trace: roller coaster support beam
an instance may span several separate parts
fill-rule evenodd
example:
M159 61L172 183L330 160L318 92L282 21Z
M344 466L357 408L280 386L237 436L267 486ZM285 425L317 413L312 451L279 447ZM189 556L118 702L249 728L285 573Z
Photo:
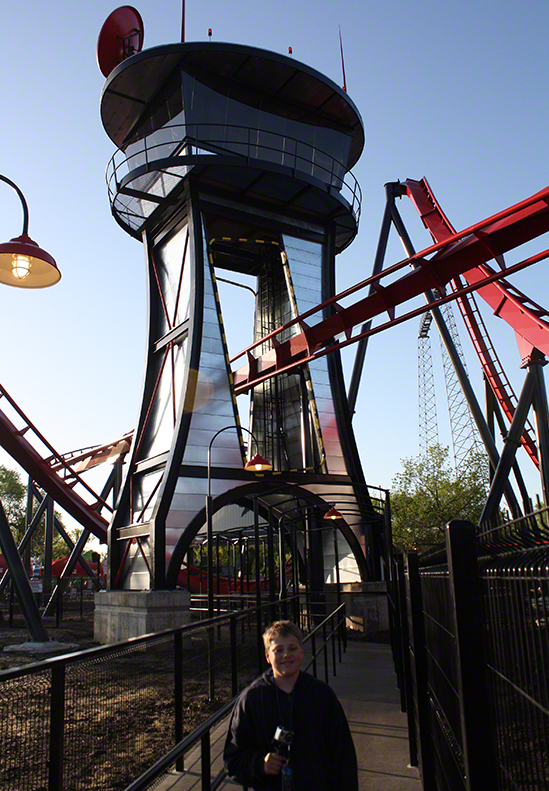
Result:
M495 438L494 416L496 419L501 436L505 442L508 435L508 430L501 409L490 385L488 378L484 377L487 419L490 432ZM531 498L530 498L518 463L515 459L513 463L512 468L523 503L523 509L524 513L530 513L534 510ZM490 482L493 478L495 471L490 462Z
M517 449L520 445L523 428L531 406L536 384L535 375L531 367L526 376L509 431L508 435L505 439L504 448L495 470L487 500L480 518L480 523L490 522L495 517L505 486L508 482L509 473L515 458Z
M431 313L449 356L484 445L491 465L497 469L500 460L498 451L493 437L472 387L468 376L440 310L438 307L432 307ZM395 205L393 215L393 221L408 256L415 256L415 250L399 213ZM505 497L513 518L518 518L521 514L521 509L507 476L504 483ZM428 303L435 302L436 298L431 289L424 292Z
M402 197L406 192L406 188L399 183L390 182L385 184L386 198L386 203L372 272L372 276L379 274L383 267L392 220L395 207L395 197ZM348 393L348 405L351 416L354 414L360 381L362 374L369 336L365 336L358 344ZM361 332L368 332L372 323L371 319L362 325ZM375 294L375 287L370 284L369 297Z
M0 543L6 560L11 572L11 576L23 614L33 642L42 643L49 643L49 638L40 616L39 610L20 556L16 544L3 508L0 502Z
M529 369L533 374L535 381L535 385L533 399L534 409L536 417L536 423L539 453L540 469L543 499L546 506L549 502L549 428L548 424L549 418L547 395L544 376L543 372L543 368L547 362L544 356L539 353L535 359L531 359Z

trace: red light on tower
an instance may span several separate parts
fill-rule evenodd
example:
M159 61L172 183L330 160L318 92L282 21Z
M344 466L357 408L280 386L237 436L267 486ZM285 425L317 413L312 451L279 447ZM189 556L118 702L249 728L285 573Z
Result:
M288 55L291 56L293 55L293 51L291 46L289 47L288 48Z
M211 41L212 35L212 30L210 27L208 30L208 36L210 41Z

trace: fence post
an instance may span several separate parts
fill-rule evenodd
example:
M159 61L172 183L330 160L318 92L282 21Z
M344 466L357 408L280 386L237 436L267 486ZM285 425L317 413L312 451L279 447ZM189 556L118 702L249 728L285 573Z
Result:
M412 675L415 682L415 703L417 715L417 746L420 770L423 787L423 791L436 791L436 782L434 768L434 756L432 738L429 723L429 700L425 627L423 615L423 605L419 567L419 560L416 552L407 555L411 631L410 640L412 651L414 671Z
M215 646L215 638L214 631L215 627L210 626L207 628L208 642L208 672L209 694L209 699L212 703L215 698L215 662L214 658Z
M211 755L210 732L208 729L201 738L201 778L202 782L201 785L202 791L211 791Z
M231 656L231 678L232 696L235 697L238 692L237 658L237 647L236 643L237 639L237 630L236 615L232 614L230 618L230 634Z
M398 614L399 620L399 628L401 640L402 666L402 680L401 697L402 709L407 715L409 741L410 763L413 767L418 765L417 746L417 738L414 715L414 707L412 677L411 673L408 616L406 596L406 590L403 555L396 555L397 565Z
M48 787L49 791L63 791L63 763L64 741L64 718L65 696L65 663L59 663L52 666L52 672L50 694L50 731Z
M484 653L484 628L483 606L478 570L474 524L464 520L453 520L446 528L446 543L448 556L449 578L456 642L459 699L466 787L468 791L478 791L490 788L498 788L492 722L489 714Z
M328 656L327 635L326 624L324 621L323 625L323 629L324 651L324 664L325 678L325 682L328 683L329 674L328 671Z
M391 633L391 643L396 676L401 698L401 710L405 711L404 684L403 655L400 612L399 607L399 561L400 555L395 555L392 559L391 581L389 587L391 591L389 605L389 611L392 612Z
M183 639L181 631L179 630L174 633L174 690L175 742L177 745L183 738ZM176 771L182 772L184 769L184 762L183 757L179 757L176 763Z

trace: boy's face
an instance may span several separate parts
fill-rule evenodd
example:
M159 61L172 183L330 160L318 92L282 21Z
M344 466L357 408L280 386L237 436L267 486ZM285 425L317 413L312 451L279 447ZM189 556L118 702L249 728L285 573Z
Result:
M296 637L291 636L285 637L278 637L270 641L270 645L265 654L267 662L271 665L275 680L279 679L288 681L296 679L298 677L304 654L303 649Z

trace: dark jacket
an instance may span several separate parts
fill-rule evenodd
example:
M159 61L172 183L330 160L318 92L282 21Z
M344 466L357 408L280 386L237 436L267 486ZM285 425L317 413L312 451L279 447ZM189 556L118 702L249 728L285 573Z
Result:
M280 726L291 729L295 734L290 753L290 762L293 768L295 791L357 791L358 785L356 753L345 714L333 690L326 684L301 671L291 696L276 687L272 670L268 670L242 693L233 710L226 739L224 754L225 765L231 778L255 791L279 791L281 787L281 776L266 776L263 768L265 755L272 751L272 741L276 728Z

